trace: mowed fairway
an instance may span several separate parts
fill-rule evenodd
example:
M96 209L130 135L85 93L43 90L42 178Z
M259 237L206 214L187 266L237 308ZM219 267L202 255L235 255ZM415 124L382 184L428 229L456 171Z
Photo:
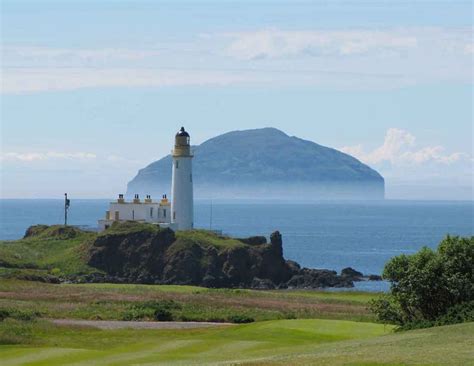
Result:
M0 279L0 308L17 310L21 314L38 313L32 321L9 317L0 322L0 365L140 365L173 364L186 365L201 364L302 365L349 365L353 366L400 365L474 365L474 323L397 333L393 332L393 327L375 323L367 308L368 302L378 294L313 291L260 291L232 289L209 289L190 286L127 285L105 284L68 284L56 285L27 281ZM181 304L174 314L175 320L209 321L214 318L224 322L231 315L249 315L256 321L248 324L236 324L211 328L187 329L125 329L103 330L93 327L52 324L47 318L61 319L121 321L129 307L148 301L171 301Z
M391 328L376 324L347 321L306 319L269 321L243 325L237 325L222 329L204 329L173 331L131 330L99 330L91 328L57 327L40 320L31 326L33 345L0 345L0 357L2 366L21 365L93 365L218 364L285 365L393 365L474 365L474 324L470 323L398 333L393 333Z
M255 361L273 357L304 353L319 345L351 340L364 340L390 333L391 328L376 324L347 321L304 319L298 320L287 320L267 321L243 325L235 325L223 328L184 330L101 330L89 328L54 326L43 320L31 324L31 345L10 345L0 346L2 365L61 365L65 364L84 365L117 365L167 363L198 364L202 363ZM16 322L7 320L3 326L9 326L15 331Z

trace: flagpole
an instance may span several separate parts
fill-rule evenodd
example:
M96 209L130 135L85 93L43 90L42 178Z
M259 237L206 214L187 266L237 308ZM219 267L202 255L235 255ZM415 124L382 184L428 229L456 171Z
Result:
M68 202L67 193L63 194L65 195L65 199L64 212L64 225L67 226L67 218Z

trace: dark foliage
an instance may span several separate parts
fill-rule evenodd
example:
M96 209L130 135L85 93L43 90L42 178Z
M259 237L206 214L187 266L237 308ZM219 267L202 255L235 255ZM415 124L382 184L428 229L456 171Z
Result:
M233 323L240 324L247 323L251 323L255 321L255 319L254 318L242 315L232 315L234 316L230 316L228 320Z
M405 329L412 327L421 327L445 324L449 324L472 319L472 303L474 299L474 237L468 238L453 237L447 236L440 244L435 252L426 247L413 255L403 255L395 257L388 262L384 269L383 277L391 282L391 290L390 294L373 302L371 307L381 321L398 324Z
M10 308L0 308L0 321L2 321L8 318L25 321L31 321L42 315L39 312L35 311L26 310L22 310Z
M159 301L148 301L134 304L123 314L122 319L129 321L134 320L151 319L161 321L172 321L176 319L173 314L173 310L177 310L181 309L181 305L173 300L161 300Z

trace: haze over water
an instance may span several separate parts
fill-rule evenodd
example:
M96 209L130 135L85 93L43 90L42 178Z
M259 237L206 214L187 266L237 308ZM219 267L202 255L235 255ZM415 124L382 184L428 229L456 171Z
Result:
M257 235L269 236L274 230L282 232L285 258L294 260L306 267L333 269L339 271L343 268L350 266L366 274L380 274L386 261L390 258L403 253L412 254L425 245L434 249L446 234L467 236L474 235L474 201L379 201L375 202L326 202L307 204L279 203L213 203L212 208L212 229L221 230L226 234L237 237ZM0 200L0 239L12 240L21 238L28 227L35 224L59 224L63 222L63 200ZM97 219L102 217L108 206L108 200L72 200L69 215L69 224L96 227ZM195 205L195 227L210 229L210 202L197 201ZM367 283L364 288L373 290L375 285Z

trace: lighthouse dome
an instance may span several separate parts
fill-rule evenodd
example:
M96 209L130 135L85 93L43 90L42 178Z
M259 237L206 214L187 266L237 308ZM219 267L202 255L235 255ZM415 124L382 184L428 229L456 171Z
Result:
M177 132L176 136L185 137L189 137L190 135L186 132L184 127L180 127L182 128Z

